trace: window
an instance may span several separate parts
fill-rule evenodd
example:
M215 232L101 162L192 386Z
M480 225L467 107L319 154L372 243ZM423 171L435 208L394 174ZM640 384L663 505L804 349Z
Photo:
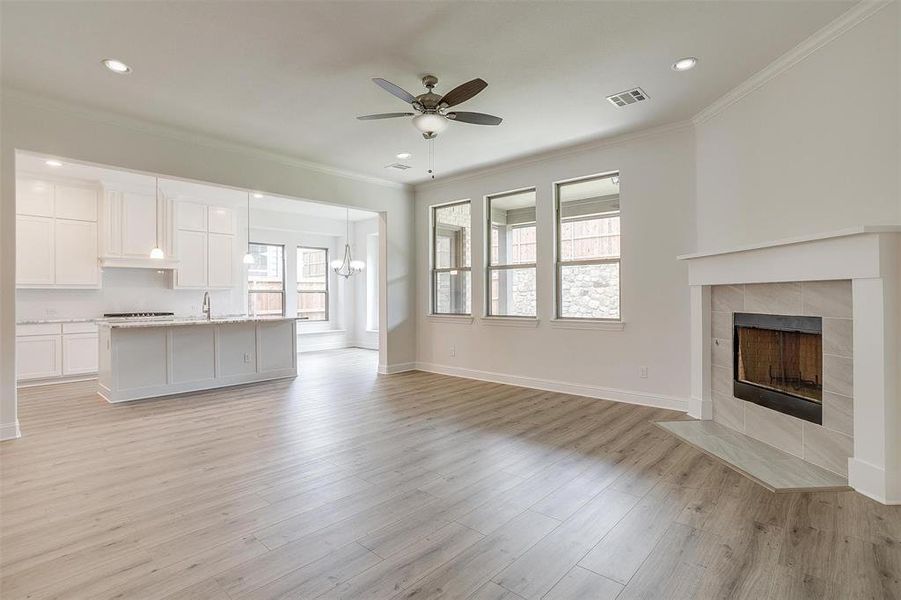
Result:
M284 247L281 245L250 243L250 252L254 259L253 264L248 267L248 283L249 305L251 314L262 315L284 315L284 296L285 292L284 273Z
M564 319L593 319L620 320L620 215L619 174L615 173L606 175L556 184L557 243L556 283L557 295L557 317Z
M433 226L432 239L432 313L437 314L471 314L471 204L468 200L453 204L433 207L432 222Z
M536 192L532 189L488 197L486 207L489 234L488 247L488 316L536 317L537 284L536 279Z
M313 321L328 321L329 317L328 306L328 249L320 248L297 247L297 318Z

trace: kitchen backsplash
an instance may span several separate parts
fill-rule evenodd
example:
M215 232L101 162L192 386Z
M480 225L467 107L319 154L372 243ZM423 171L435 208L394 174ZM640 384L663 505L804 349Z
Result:
M203 290L171 290L171 272L142 269L105 269L102 274L102 288L91 290L42 289L17 289L16 317L18 321L61 318L89 318L112 312L169 311L181 316L200 314L203 294ZM245 312L245 302L242 288L225 290L210 290L213 314L236 314Z

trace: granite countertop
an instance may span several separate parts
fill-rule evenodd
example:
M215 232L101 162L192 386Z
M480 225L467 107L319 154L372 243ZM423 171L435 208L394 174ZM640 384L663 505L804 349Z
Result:
M114 328L137 328L183 326L198 325L206 325L271 321L283 321L296 320L296 317L280 316L235 316L223 315L221 316L214 316L210 319L203 317L150 318L141 320L129 319L102 319L97 321L99 325Z
M43 319L30 319L20 320L15 323L18 325L52 324L65 323L86 323L99 321L103 319L100 317L96 318L65 318Z

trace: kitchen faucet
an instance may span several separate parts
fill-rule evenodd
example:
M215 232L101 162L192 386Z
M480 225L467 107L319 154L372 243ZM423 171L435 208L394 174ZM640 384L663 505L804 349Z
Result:
M207 320L211 320L211 304L208 290L204 292L202 307L202 313L206 315Z

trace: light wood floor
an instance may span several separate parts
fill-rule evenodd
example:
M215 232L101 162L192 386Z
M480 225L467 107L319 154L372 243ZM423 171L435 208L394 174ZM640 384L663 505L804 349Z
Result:
M129 599L350 598L474 598L480 600L627 598L901 598L901 507L886 508L853 492L775 495L651 425L652 420L679 418L674 412L422 373L377 376L374 352L350 350L303 355L299 379L113 406L94 396L90 382L22 390L19 414L25 438L2 444L2 512L0 558L3 598Z

